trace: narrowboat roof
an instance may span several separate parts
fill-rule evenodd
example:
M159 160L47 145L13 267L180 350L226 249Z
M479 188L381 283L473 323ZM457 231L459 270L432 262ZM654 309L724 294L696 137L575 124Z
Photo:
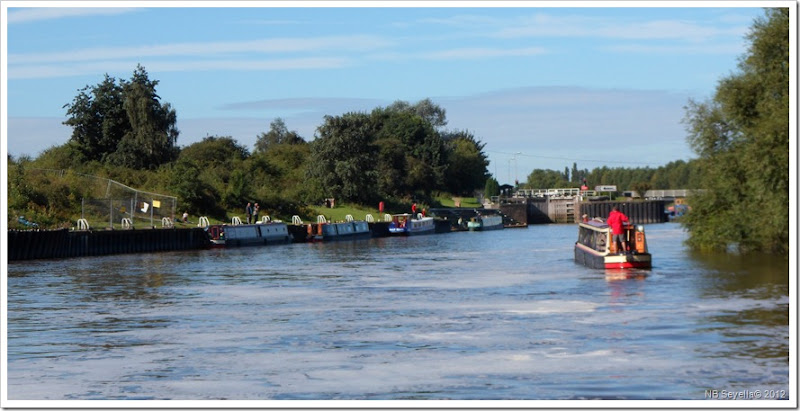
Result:
M609 228L608 224L604 221L600 221L593 219L586 222L579 223L581 224L579 225L588 226L590 227L588 228L604 229Z

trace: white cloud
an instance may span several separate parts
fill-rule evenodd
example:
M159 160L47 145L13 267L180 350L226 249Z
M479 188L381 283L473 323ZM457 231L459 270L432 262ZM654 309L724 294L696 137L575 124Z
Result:
M311 57L307 58L274 59L264 60L230 60L148 61L137 60L119 61L95 61L86 63L74 64L28 65L9 65L9 79L28 79L62 77L85 75L95 75L99 73L113 73L128 72L139 63L145 65L149 71L160 72L203 71L215 70L238 71L291 70L326 69L337 69L349 66L351 63L348 59L332 57Z
M747 48L742 41L738 43L714 44L674 44L670 45L658 44L622 44L599 47L603 50L612 52L627 53L650 54L664 54L685 55L689 54L702 55L709 55L720 54L729 55L742 53Z
M440 26L459 27L473 29L476 27L487 26L502 26L508 22L504 19L483 15L463 14L462 14L441 18L424 18L417 21L416 23L429 25Z
M747 32L747 26L720 26L712 22L702 23L678 20L660 20L625 22L599 17L592 17L579 15L557 16L540 13L507 23L505 27L495 32L493 36L504 38L533 37L595 37L622 39L680 39L688 41L699 41L721 36L740 36Z
M36 22L38 21L77 17L104 15L118 15L136 11L141 9L131 8L78 8L56 7L46 7L41 8L8 9L8 24Z
M420 54L420 58L434 60L469 59L476 59L502 57L514 57L538 55L546 53L545 49L541 47L530 47L526 48L506 49L482 48L461 48L438 51Z
M315 51L368 51L386 47L392 42L373 36L355 35L351 36L334 36L311 38L274 38L243 41L179 43L156 45L147 45L132 47L106 47L90 48L50 53L8 54L9 64L49 63L125 59L148 57L208 56L253 53L291 53Z
M127 72L138 63L143 63L152 71L191 71L222 70L237 71L315 69L336 69L352 65L352 60L346 55L380 49L393 45L391 41L375 36L352 35L303 38L274 38L242 41L178 43L129 47L97 47L46 53L8 54L9 79L51 78L122 71ZM275 54L281 57L263 58L266 54ZM171 60L159 60L165 57Z
M344 110L344 112L370 110L379 106L386 105L392 103L377 99L357 98L318 98L309 97L305 98L292 98L270 99L255 101L240 102L225 104L219 108L223 110L239 111L264 110L279 110L301 112L320 112L326 114L332 114Z
M376 53L367 57L377 60L392 61L425 60L469 60L504 57L520 57L541 55L547 53L546 49L542 47L510 48L501 48L476 47L472 48L459 48L439 50L424 52L396 52Z

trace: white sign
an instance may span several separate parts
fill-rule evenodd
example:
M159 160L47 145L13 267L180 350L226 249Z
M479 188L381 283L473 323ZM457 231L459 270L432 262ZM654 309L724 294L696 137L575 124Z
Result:
M618 190L617 189L616 185L601 185L595 187L595 191L600 192L615 192Z

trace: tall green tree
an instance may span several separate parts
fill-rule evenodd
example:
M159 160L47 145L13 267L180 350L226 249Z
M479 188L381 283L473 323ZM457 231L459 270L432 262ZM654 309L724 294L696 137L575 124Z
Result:
M760 251L787 253L789 232L788 216L789 105L789 10L785 8L765 9L765 15L755 21L747 37L750 43L748 51L740 60L737 72L721 80L712 99L701 103L690 101L685 118L689 142L699 157L700 172L703 176L702 184L707 190L692 199L692 211L683 221L690 234L689 245L700 249L726 250L734 247L743 252Z
M318 182L323 191L322 195L364 204L373 203L376 198L376 162L378 150L374 143L375 129L373 122L369 114L352 112L339 116L326 116L322 125L317 128L318 136L311 144L310 160L308 172L309 176Z
M475 190L484 187L488 176L489 159L483 151L486 143L482 143L469 131L444 132L442 137L445 142L446 155L445 188L453 194L468 196Z
M281 118L277 118L270 123L270 129L267 133L262 133L257 137L254 153L266 153L272 146L280 144L305 144L306 142L296 131L289 131L283 119Z
M73 128L71 139L87 160L94 160L105 162L107 157L115 152L119 143L130 128L130 124L123 106L124 100L123 88L116 79L106 74L102 82L92 87L86 85L70 103L63 106L67 109L68 119L62 123Z
M150 80L145 68L138 64L130 81L119 81L107 75L101 83L93 87L87 86L74 98L72 103L66 104L68 119L63 123L73 128L72 140L88 160L97 160L105 163L134 168L144 168L153 169L176 158L179 151L176 145L179 132L176 127L177 117L176 113L169 103L161 103L156 91L158 80Z
M411 111L399 111L379 108L373 111L371 116L376 129L376 138L384 146L388 144L395 145L401 148L402 154L397 150L392 151L392 158L388 160L403 167L400 176L401 180L395 182L396 191L409 195L419 190L428 194L432 191L441 187L444 183L445 157L445 147L442 138L427 119ZM402 160L397 159L397 155L402 155ZM382 154L387 152L383 149Z

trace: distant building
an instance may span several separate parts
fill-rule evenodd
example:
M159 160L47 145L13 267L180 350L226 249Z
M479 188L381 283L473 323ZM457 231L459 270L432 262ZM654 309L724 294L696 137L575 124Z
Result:
M500 192L500 196L504 196L508 197L512 196L515 190L515 186L508 184L504 184L499 186Z

